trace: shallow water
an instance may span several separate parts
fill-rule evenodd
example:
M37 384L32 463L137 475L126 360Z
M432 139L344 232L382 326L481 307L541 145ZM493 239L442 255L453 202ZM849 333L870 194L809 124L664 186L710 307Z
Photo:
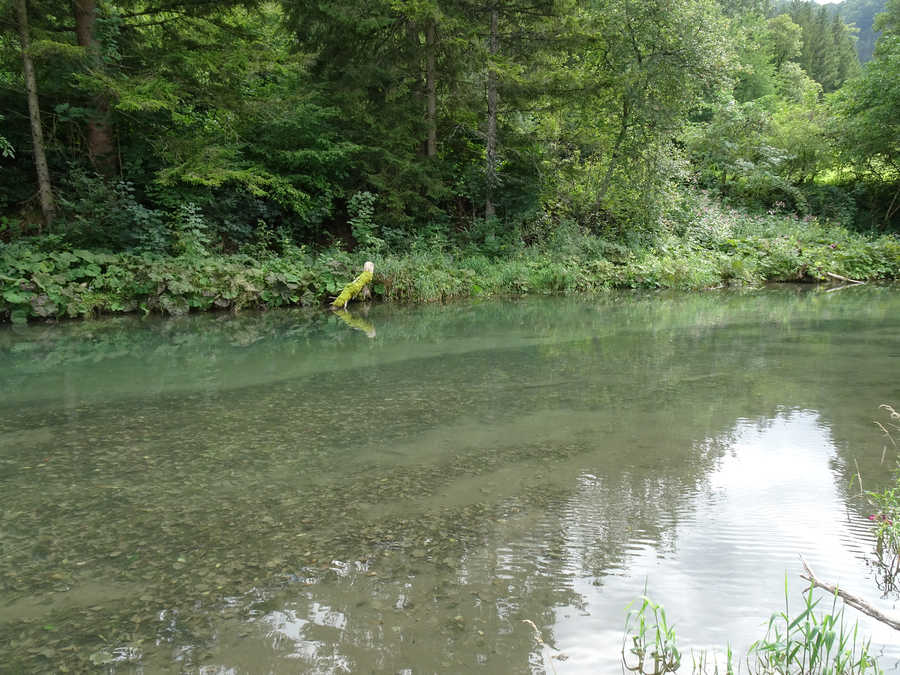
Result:
M160 319L127 318L0 330L0 661L10 669L55 672L88 668L114 673L481 672L618 672L627 605L647 590L675 622L681 648L743 649L764 634L769 615L783 608L786 577L792 606L801 606L800 554L818 574L897 614L898 594L876 565L868 507L858 497L857 466L868 489L886 485L894 460L873 420L885 418L878 404L900 402L900 293L897 288L858 287L827 294L824 289L786 287L741 293L623 295L401 308L378 306L347 323L332 314L295 311ZM893 670L900 656L896 636L879 624L859 619L885 669ZM539 627L542 646L525 619Z

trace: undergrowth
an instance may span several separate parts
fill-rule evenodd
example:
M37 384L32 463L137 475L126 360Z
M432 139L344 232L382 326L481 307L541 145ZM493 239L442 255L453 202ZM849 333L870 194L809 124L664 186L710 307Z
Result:
M177 315L199 310L321 305L333 298L345 283L356 276L367 258L376 262L372 294L381 300L399 302L436 302L465 297L589 293L615 288L699 290L728 285L754 286L769 281L825 281L830 273L859 280L886 280L900 278L900 239L895 235L865 236L835 225L775 212L754 216L701 199L681 223L667 223L656 238L629 243L611 242L571 225L558 227L541 241L525 244L523 239L506 241L503 246L435 238L417 240L404 251L387 251L381 240L350 253L335 247L316 252L284 242L273 248L259 246L234 254L212 253L205 239L186 227L183 245L165 255L148 248L116 253L78 248L55 235L18 240L0 249L0 320L22 321L140 311Z

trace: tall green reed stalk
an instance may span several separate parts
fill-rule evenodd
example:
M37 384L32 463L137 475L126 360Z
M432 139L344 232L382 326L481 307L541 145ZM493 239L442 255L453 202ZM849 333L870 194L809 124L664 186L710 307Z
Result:
M804 593L804 604L798 613L791 613L787 580L785 580L785 608L770 618L765 636L751 645L743 660L736 659L729 645L723 664L718 656L705 650L692 652L691 671L694 675L733 675L745 672L754 675L876 675L883 673L869 650L870 642L859 635L858 624L849 625L844 619L844 609L835 596L828 612L816 611L824 595L816 599L812 587ZM639 610L629 608L622 650L622 660L625 670L643 675L661 675L679 672L683 662L674 628L669 622L663 607L644 595Z
M838 605L837 597L833 596L831 610L826 613L819 613L815 611L822 598L814 598L813 588L808 589L804 595L804 605L798 614L792 616L789 600L788 583L785 579L785 610L772 615L765 637L751 645L748 656L749 672L770 675L861 675L867 673L882 673L875 660L869 653L869 641L859 637L857 621L851 627L846 624L844 617L844 607Z
M626 626L626 638L622 647L622 656L624 667L629 671L645 675L660 675L677 672L682 660L673 626L669 624L664 608L645 595L641 597L642 605L638 611L629 610ZM631 648L627 647L629 633L631 640Z

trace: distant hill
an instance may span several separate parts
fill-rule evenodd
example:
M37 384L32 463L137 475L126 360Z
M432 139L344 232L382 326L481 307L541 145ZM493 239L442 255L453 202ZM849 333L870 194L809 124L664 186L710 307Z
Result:
M859 29L857 45L857 52L862 63L871 60L877 35L872 28L875 15L883 11L887 0L845 0L833 6L846 23L853 24Z
M862 64L871 60L878 34L873 31L873 24L875 16L884 10L887 0L843 0L842 2L826 5L830 11L839 14L845 23L854 25L859 29L856 46L859 59ZM771 14L790 13L792 5L802 4L802 0L776 0L770 7ZM812 0L808 0L812 4Z

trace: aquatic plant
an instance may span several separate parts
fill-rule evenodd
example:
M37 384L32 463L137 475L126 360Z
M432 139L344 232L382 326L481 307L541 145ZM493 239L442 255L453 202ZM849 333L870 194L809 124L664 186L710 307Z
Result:
M876 545L876 564L879 569L883 590L896 590L896 581L900 571L900 463L898 465L893 484L880 491L866 491L864 494L873 512L868 517L875 527ZM888 419L881 422L875 419L875 423L882 431L886 440L882 456L883 461L889 445L896 451L897 445L892 432L900 431L900 414L891 405L883 404L879 408L887 413Z
M622 647L622 660L626 670L643 675L660 675L677 671L681 665L682 657L678 648L674 626L669 624L663 606L654 602L645 594L641 599L641 608L636 611L629 610L626 626L626 638Z
M704 650L692 653L692 672L696 675L730 675L741 672L743 664L751 675L857 675L882 673L875 659L869 652L869 641L860 637L856 622L851 626L844 621L844 606L839 606L837 596L833 596L832 608L826 612L815 611L822 598L815 598L812 586L804 594L804 604L798 613L791 613L787 579L785 585L785 608L770 618L765 636L751 645L743 661L736 660L729 646L724 661ZM642 675L660 675L677 672L683 661L673 625L669 622L663 607L644 595L640 609L636 611L629 609L622 651L623 668Z
M882 672L873 656L869 654L869 641L860 637L856 621L852 627L844 623L844 606L839 606L837 595L833 596L831 609L823 614L815 611L822 598L815 598L812 586L804 594L804 604L800 612L795 615L791 613L787 578L785 584L785 609L771 616L765 636L750 647L747 660L749 672L764 675L786 675L790 674L823 675L878 673Z

